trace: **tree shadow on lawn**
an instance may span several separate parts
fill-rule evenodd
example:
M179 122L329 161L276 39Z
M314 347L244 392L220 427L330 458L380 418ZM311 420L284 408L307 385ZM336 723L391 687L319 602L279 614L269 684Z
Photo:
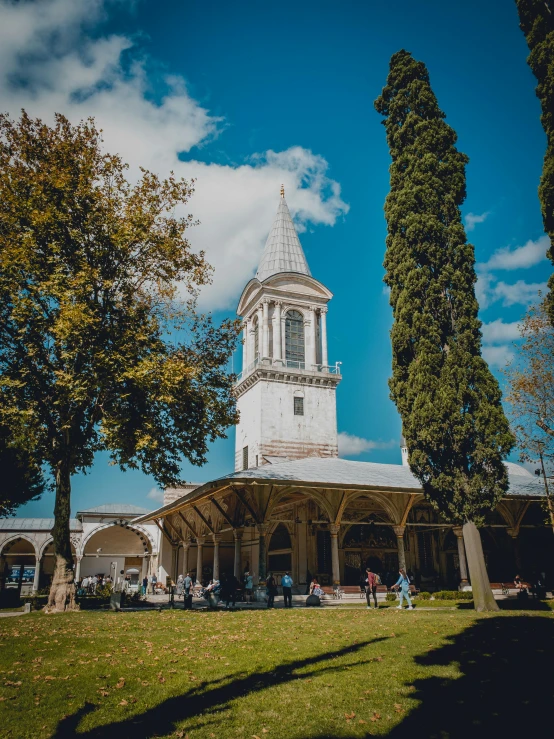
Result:
M87 703L74 714L63 718L58 725L54 739L65 739L77 736L84 739L120 739L126 735L141 739L154 736L164 736L175 731L177 723L196 716L201 720L209 718L203 714L215 714L226 709L233 700L251 694L294 680L321 675L327 672L342 668L332 665L321 667L297 675L292 673L305 668L314 667L322 662L358 653L363 648L386 640L391 637L378 637L366 641L357 643L339 650L328 652L299 660L282 663L272 670L258 672L245 676L243 672L236 676L230 675L212 682L204 682L195 688L181 695L169 698L143 713L134 715L107 725L102 725L82 732L78 731L79 724L84 717L98 709L96 705ZM357 661L355 664L364 664L370 660Z
M421 703L386 735L391 739L422 737L429 739L483 739L498 736L552 735L552 701L554 694L554 681L552 669L552 656L554 652L554 618L517 615L512 617L485 617L466 630L450 637L450 643L415 658L416 664L426 667L458 665L462 676L453 679L434 676L410 682L417 690L410 695ZM340 732L341 739L360 739L360 733L350 735ZM337 739L333 734L314 734L320 739ZM291 732L288 739L309 739L304 733L301 738ZM370 728L365 736L372 736Z

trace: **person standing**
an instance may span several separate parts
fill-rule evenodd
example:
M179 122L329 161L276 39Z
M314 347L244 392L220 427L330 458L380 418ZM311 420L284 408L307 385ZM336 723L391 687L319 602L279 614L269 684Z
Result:
M274 607L274 598L277 593L276 582L271 572L270 572L267 579L266 584L266 591L268 599L267 604L268 609Z
M176 585L176 593L177 597L181 597L183 595L184 589L184 579L182 574L181 573L178 577Z
M227 608L229 608L229 604L232 603L232 607L235 607L236 595L237 588L239 585L236 575L232 574L227 577L227 587L226 600Z
M143 596L147 594L148 578L145 576L142 581L142 588L141 593Z
M249 572L245 572L245 594L246 602L252 603L253 597L253 577Z
M157 582L157 578L155 574L152 574L151 582L152 588L152 594L155 595L156 588Z
M287 571L281 580L281 584L283 589L284 603L285 608L289 607L292 608L292 588L293 582L292 578Z
M405 569L401 568L399 571L399 579L393 587L399 591L400 595L400 603L397 607L397 609L403 609L403 599L406 599L409 609L412 610L413 608L409 594L410 590L410 583L406 573Z
M374 603L374 607L378 609L377 598L377 578L376 574L372 572L371 567L368 567L366 571L365 588L365 592L367 604L367 608L370 609L371 607L371 596L373 596Z

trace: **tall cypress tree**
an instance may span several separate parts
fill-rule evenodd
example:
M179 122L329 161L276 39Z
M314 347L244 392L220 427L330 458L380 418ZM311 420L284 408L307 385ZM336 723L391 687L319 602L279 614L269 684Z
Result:
M547 137L547 148L545 154L541 179L539 186L539 197L543 218L544 228L550 239L551 245L547 255L554 264L554 3L543 0L516 0L520 21L520 27L525 35L530 51L527 61L538 82L536 90L542 109L541 122ZM549 280L549 291L546 301L546 308L551 322L554 326L554 273Z
M480 538L476 526L482 523L485 512L495 507L509 485L502 459L513 447L513 438L501 405L501 389L481 356L480 324L475 289L474 247L467 243L459 209L466 196L465 167L469 158L456 149L456 132L446 123L430 85L427 68L404 50L392 55L387 83L374 107L383 115L392 161L390 172L391 189L384 206L388 227L385 267L394 319L392 331L393 375L388 384L401 417L412 471L420 481L427 498L448 521L464 524L464 536L476 609L497 609L486 575Z

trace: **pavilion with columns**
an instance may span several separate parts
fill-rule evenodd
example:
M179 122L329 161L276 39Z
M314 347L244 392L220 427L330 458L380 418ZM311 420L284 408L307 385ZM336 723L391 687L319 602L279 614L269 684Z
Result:
M247 568L262 583L270 570L279 577L288 570L301 592L313 574L324 584L358 584L361 570L370 564L385 581L395 578L399 566L405 566L422 588L467 586L468 573L461 529L445 522L425 499L420 485L407 466L407 450L403 446L401 465L350 461L338 458L336 407L336 392L341 379L340 363L329 363L326 318L331 292L312 276L282 190L277 213L256 274L244 288L236 311L243 321L243 366L235 387L240 420L236 428L235 471L209 483L165 490L164 506L135 520L139 524L155 522L163 538L161 564L173 576L192 570L203 581L229 571L240 577ZM512 579L517 572L525 576L546 570L554 552L554 536L545 524L543 483L521 466L507 462L510 486L507 496L489 516L481 534L490 579L498 582Z

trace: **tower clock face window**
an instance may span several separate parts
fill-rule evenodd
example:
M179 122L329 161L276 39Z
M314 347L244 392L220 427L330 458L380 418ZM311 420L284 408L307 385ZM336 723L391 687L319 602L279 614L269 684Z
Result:
M296 362L301 369L305 360L305 351L304 320L302 314L296 310L287 311L285 325L285 339L286 361L291 362L291 366L296 366Z

